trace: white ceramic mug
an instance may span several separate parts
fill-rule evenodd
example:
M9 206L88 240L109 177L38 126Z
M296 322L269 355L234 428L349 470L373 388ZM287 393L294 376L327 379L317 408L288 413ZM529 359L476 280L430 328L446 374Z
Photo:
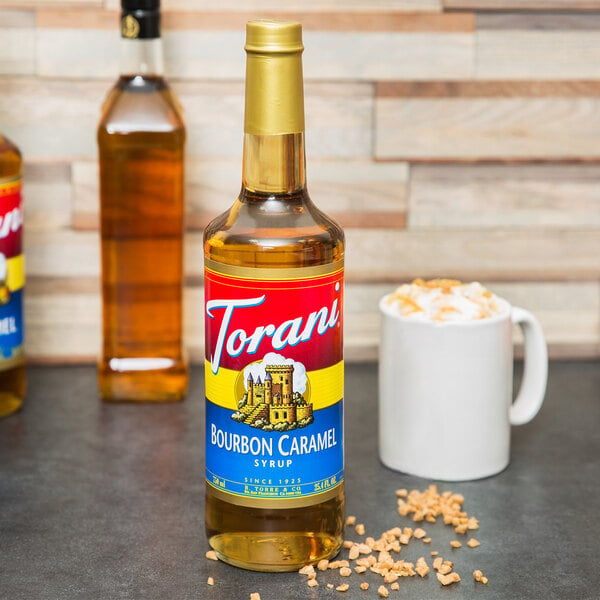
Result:
M427 478L451 481L477 479L498 473L508 465L510 456L510 426L527 423L538 413L544 399L548 368L547 349L541 326L532 314L521 308L512 307L504 299L497 299L503 311L498 315L478 320L438 323L402 317L395 308L388 305L387 296L381 300L382 326L379 367L379 451L382 462L392 469ZM512 324L519 324L524 334L525 369L519 393L513 403L513 351Z

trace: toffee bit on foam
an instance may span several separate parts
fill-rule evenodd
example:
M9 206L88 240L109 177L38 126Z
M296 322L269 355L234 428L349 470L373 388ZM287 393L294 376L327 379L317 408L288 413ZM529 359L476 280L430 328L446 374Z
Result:
M434 279L427 281L416 279L411 282L399 286L389 297L387 301L388 305L397 309L401 316L413 319L426 320L437 322L476 320L487 318L501 313L505 308L500 305L497 297L478 282L466 283L450 279Z

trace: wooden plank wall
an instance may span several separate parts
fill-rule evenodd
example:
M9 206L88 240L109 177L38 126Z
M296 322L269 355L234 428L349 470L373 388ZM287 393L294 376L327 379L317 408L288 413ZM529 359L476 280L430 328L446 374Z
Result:
M167 71L185 109L189 135L187 174L186 336L193 360L203 360L202 227L230 204L239 190L243 119L244 23L255 15L297 18L304 23L308 170L310 190L318 205L341 221L347 232L346 356L352 361L376 358L379 321L376 306L380 296L412 277L448 276L482 281L510 300L535 312L543 323L553 357L600 357L600 0L294 0L283 3L278 0L163 0L163 25ZM0 128L20 145L26 158L27 351L32 361L95 361L99 344L99 246L95 130L101 102L118 71L118 0L0 0Z

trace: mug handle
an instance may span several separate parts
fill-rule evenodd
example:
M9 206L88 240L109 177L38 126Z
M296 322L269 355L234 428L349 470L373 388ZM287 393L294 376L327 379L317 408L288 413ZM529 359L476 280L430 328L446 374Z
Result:
M519 325L523 333L524 341L524 372L520 388L517 396L509 411L509 418L511 425L520 425L529 422L539 411L543 402L546 390L548 370L548 361L547 348L542 328L537 319L527 310L513 306L511 316L513 324Z

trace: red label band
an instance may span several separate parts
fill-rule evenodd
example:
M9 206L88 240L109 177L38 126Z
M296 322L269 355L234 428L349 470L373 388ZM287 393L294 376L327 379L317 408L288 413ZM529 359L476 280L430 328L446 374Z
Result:
M23 216L21 202L21 178L7 182L0 182L0 251L7 259L18 255L22 253L22 237L21 233L23 221Z
M269 352L293 355L294 359L303 363L307 370L317 370L337 363L342 360L343 282L343 268L328 274L304 278L274 279L242 278L219 273L207 268L205 274L206 314L206 358L210 362L213 373L217 373L220 366L238 371Z

